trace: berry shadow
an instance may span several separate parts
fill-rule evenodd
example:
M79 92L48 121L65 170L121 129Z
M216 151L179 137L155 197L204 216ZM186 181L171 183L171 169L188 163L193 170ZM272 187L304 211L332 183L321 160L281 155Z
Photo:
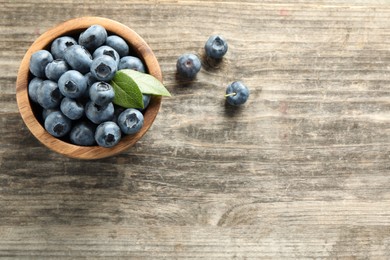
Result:
M238 116L242 113L243 109L243 106L234 106L230 104L225 100L224 103L224 112L225 116L230 117L234 117Z
M211 58L207 56L205 52L203 52L201 56L202 63L202 67L207 71L211 71L212 72L220 70L224 66L224 62L225 63L223 58L217 59Z

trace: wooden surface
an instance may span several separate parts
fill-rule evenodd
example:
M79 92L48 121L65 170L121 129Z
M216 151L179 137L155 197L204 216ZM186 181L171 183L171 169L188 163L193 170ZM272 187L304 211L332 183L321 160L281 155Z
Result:
M262 1L93 1L61 1L1 0L0 33L0 257L23 259L98 259L118 258L129 259L390 259L390 2L386 0ZM71 18L89 15L103 16L121 22L137 31L152 47L160 63L165 83L174 97L163 99L161 110L149 132L131 149L117 156L97 161L83 161L66 158L43 147L28 131L18 113L15 96L15 85L18 68L26 50L39 35L54 25ZM210 34L221 33L229 41L229 51L224 60L217 64L203 59L203 67L195 82L185 82L175 76L175 59L184 52L193 52L203 57L203 45ZM250 99L240 110L225 106L223 96L227 83L240 79L252 89Z

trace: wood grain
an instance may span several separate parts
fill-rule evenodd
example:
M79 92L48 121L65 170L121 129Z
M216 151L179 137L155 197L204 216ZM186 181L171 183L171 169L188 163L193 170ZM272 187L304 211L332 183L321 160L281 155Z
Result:
M390 259L390 118L389 57L390 7L387 1L356 0L347 2L337 0L315 1L121 1L117 0L92 3L85 1L37 1L1 1L3 15L0 19L0 103L0 256L6 258L29 259L108 259ZM132 28L144 38L153 50L161 66L164 82L174 97L164 99L159 113L152 127L134 147L114 157L91 162L66 158L45 148L29 133L18 112L15 96L16 74L24 53L37 37L53 25L74 17L87 16L104 16L116 20ZM175 67L177 57L184 52L195 53L202 58L202 70L194 81L186 81L177 77ZM223 96L226 85L234 80L242 80L251 89L251 96L243 107L236 109L225 105ZM216 63L204 57L203 45L210 34L221 34L228 40L229 50L222 62Z

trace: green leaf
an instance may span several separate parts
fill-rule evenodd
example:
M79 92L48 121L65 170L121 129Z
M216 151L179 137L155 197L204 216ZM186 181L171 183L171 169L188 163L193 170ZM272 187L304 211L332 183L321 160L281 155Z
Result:
M115 95L113 103L126 108L140 108L140 109L144 108L142 93L139 88L136 82L130 77L126 74L118 70L113 78L110 83L114 89Z
M137 70L126 69L124 69L117 72L122 74L122 73L130 77L138 86L140 90L143 94L157 95L162 96L172 96L169 92L159 80L152 76L152 75L136 71Z

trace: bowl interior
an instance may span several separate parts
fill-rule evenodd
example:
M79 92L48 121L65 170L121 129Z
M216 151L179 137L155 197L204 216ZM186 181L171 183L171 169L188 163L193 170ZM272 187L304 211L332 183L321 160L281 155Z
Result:
M161 69L153 52L147 44L138 34L128 27L118 22L106 18L94 17L83 17L64 22L50 29L40 36L30 47L26 53L21 63L18 74L16 88L16 97L19 110L24 121L29 130L39 141L52 150L59 153L70 157L82 159L97 159L111 156L121 152L134 145L146 132L149 129L158 113L161 103L161 97L153 96L148 107L144 112L144 125L140 131L136 134L123 136L120 142L115 146L111 148L106 148L98 146L78 146L52 136L45 130L42 124L41 109L38 105L30 101L28 95L28 83L33 77L29 70L29 62L32 54L37 51L43 49L49 49L52 41L58 37L63 36L73 36L77 39L77 35L90 26L96 24L103 26L109 34L115 34L123 38L129 44L130 50L130 54L139 57L144 63L148 73L162 81Z

